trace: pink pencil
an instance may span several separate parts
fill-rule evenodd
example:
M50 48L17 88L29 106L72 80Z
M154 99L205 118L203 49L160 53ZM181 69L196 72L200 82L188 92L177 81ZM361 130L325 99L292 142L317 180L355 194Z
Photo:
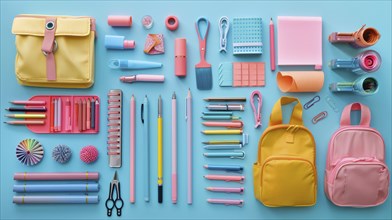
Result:
M172 98L172 203L175 204L177 203L177 112L176 95L177 94L173 93Z
M44 123L44 121L42 120L22 120L18 121L5 121L4 123L12 125L43 125Z
M188 94L186 98L186 113L187 133L187 158L188 180L188 194L187 203L191 205L193 200L192 195L192 107L191 102L192 104L192 99L190 90L189 88L188 93Z
M25 100L27 101L23 100L17 100L9 102L15 105L45 105L46 103L46 101L37 101Z
M274 34L274 24L272 20L272 18L271 18L269 26L270 32L270 59L271 71L275 71L275 51Z
M133 203L135 202L135 100L134 95L132 95L130 103L130 202Z

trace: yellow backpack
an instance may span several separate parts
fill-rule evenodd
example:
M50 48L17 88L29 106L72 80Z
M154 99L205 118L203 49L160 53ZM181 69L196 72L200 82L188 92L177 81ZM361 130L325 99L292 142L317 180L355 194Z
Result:
M316 203L317 187L317 173L315 165L316 150L315 141L312 134L307 128L303 126L302 115L302 106L298 99L293 97L281 97L275 104L271 113L269 127L265 130L258 143L258 157L257 161L253 166L254 188L254 194L256 198L266 206L270 207L291 206L311 206ZM293 110L289 124L282 124L282 106L293 102L297 102Z

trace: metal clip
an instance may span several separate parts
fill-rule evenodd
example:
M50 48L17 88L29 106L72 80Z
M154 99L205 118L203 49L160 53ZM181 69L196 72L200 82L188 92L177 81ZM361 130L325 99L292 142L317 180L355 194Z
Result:
M315 124L322 120L323 119L327 117L328 113L326 111L322 111L324 112L321 112L312 118L312 123Z
M225 51L223 52L228 52L226 51L227 41L227 35L230 27L229 22L229 18L225 16L224 16L220 18L219 23L220 41L220 52Z
M304 109L306 110L310 108L316 103L320 101L320 96L317 95L314 97L309 101L303 105Z

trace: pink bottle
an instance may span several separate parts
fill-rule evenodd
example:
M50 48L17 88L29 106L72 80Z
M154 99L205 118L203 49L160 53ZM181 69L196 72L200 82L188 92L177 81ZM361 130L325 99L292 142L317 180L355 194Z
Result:
M187 70L186 53L186 39L184 38L176 38L175 41L175 75L179 77L185 77L186 75Z

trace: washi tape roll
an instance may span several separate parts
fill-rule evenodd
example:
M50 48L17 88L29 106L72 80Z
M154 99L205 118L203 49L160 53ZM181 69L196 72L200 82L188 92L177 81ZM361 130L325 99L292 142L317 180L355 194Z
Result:
M108 16L108 25L115 27L131 27L132 25L132 16L125 16L112 15Z
M277 77L277 82L279 89L283 92L317 92L321 90L323 86L324 80L324 75L323 71L289 71L285 72L281 71L283 72L278 72Z
M169 30L173 31L177 30L178 26L179 26L179 22L177 17L172 15L171 15L167 17L165 21L166 26Z

